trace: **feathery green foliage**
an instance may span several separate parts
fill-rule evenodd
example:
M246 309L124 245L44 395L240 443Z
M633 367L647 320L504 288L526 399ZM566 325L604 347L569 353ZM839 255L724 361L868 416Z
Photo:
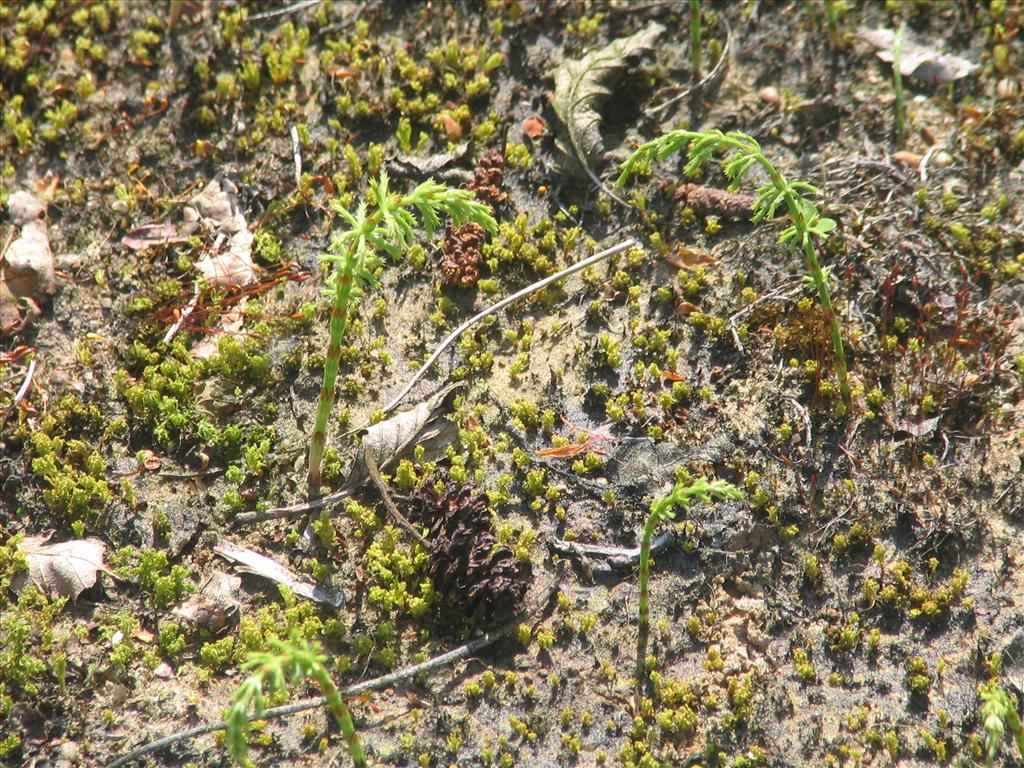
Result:
M649 598L650 554L651 542L655 527L661 522L674 519L677 507L684 511L688 511L694 499L710 503L712 498L738 500L744 497L743 493L730 483L720 480L709 482L706 477L702 477L691 483L677 482L673 489L669 494L654 501L643 531L640 548L639 579L640 596L639 601L639 628L637 654L637 685L641 692L643 686L647 639L649 628Z
M1018 752L1024 759L1024 730L1016 705L1016 698L1010 696L995 680L979 688L979 697L981 701L980 714L985 732L985 766L992 766L1002 744L1005 732L1008 730L1015 739Z
M817 207L804 196L817 196L820 192L808 182L790 181L781 175L763 153L759 144L753 137L741 132L724 133L718 130L702 132L675 130L639 147L624 164L617 182L621 186L642 166L654 159L661 159L685 149L689 158L683 173L688 176L696 175L720 148L733 151L721 164L730 182L730 189L737 190L742 178L753 165L761 165L771 180L757 190L752 219L754 223L774 219L778 208L785 203L791 223L779 236L780 243L790 248L802 247L810 274L804 279L817 288L820 303L828 315L841 393L846 407L850 406L850 388L840 326L828 290L829 270L820 266L814 238L823 243L837 224L833 219L823 217Z
M342 342L347 331L350 314L366 289L374 284L376 270L385 264L380 252L396 257L414 243L416 227L420 224L429 238L439 228L442 216L449 216L456 228L467 222L473 222L493 233L498 227L488 206L477 201L471 191L450 188L431 179L422 182L408 195L395 195L389 189L388 175L382 171L378 180L370 182L369 205L364 200L353 213L332 200L332 206L350 227L335 236L327 253L321 256L321 261L332 266L325 293L332 298L329 344L325 360L324 377L316 414L308 459L307 490L310 500L319 497L321 481L321 466L326 445L327 426L335 395L335 383L339 368Z
M354 765L358 768L365 768L367 763L349 711L326 668L326 656L321 653L319 648L293 636L288 642L275 639L271 642L276 652L251 652L243 666L254 672L239 686L232 699L232 704L225 719L228 745L233 758L240 764L245 764L248 753L248 738L251 718L259 719L265 710L264 690L271 695L307 680L314 682L327 699L327 705L340 727Z

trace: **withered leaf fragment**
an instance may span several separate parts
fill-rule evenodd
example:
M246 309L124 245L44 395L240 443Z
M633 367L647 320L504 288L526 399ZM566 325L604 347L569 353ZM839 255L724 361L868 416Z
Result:
M99 571L109 572L104 562L106 545L100 540L93 538L46 544L51 535L26 537L17 547L26 555L28 567L28 578L43 592L51 597L68 597L75 601L82 591L95 585Z
M242 546L229 542L219 542L214 549L215 553L237 564L244 570L288 587L297 595L338 608L343 604L343 596L336 590L319 585L309 577L298 575L268 557Z
M563 127L556 139L558 149L581 166L590 167L604 153L604 144L600 129L600 109L612 94L612 88L631 62L653 47L657 39L666 29L660 24L653 22L633 35L615 40L603 48L588 53L579 60L566 59L554 74L555 88L551 103Z

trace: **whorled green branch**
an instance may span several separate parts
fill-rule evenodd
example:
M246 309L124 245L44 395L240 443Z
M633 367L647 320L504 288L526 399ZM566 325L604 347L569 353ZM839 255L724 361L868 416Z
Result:
M251 652L243 666L253 672L236 691L225 719L228 746L232 756L239 764L245 764L248 753L248 740L251 719L260 719L265 709L264 690L272 694L307 680L314 682L325 696L326 705L333 715L341 731L354 765L358 768L366 768L366 760L348 708L326 669L326 656L321 654L318 647L293 637L287 642L276 640L272 641L275 652Z
M450 188L431 179L422 182L409 194L403 196L390 193L388 175L383 171L378 180L370 182L370 205L363 201L353 213L333 200L332 207L349 226L334 237L327 253L321 256L322 263L330 265L331 271L325 292L332 300L329 341L324 367L324 375L311 438L307 469L307 493L310 501L320 496L321 468L327 437L327 427L335 399L335 385L340 364L341 350L353 309L367 288L376 283L376 272L384 263L381 252L397 258L414 243L417 226L421 226L429 239L440 226L442 216L448 216L456 228L470 221L493 233L498 228L489 207L475 199L472 191Z
M809 272L807 279L817 289L819 301L829 320L831 338L836 358L835 366L845 407L849 407L851 400L850 386L840 325L828 289L829 271L821 266L815 245L815 238L823 243L837 224L833 219L823 217L817 207L806 196L819 196L819 190L807 182L787 180L764 155L760 146L754 138L742 132L724 133L718 130L702 132L675 130L639 147L625 163L617 182L621 185L642 168L649 166L650 162L685 150L688 156L683 174L695 176L720 148L733 151L722 163L722 168L730 182L730 189L737 190L744 175L756 164L762 167L769 177L769 182L758 189L752 217L754 223L774 219L780 206L785 204L791 224L782 231L779 238L781 244L791 248L802 247Z

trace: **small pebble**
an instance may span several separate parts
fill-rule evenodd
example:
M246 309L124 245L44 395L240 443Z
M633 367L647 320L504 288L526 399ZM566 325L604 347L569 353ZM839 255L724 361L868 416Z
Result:
M77 742L69 741L61 744L58 750L58 759L63 762L69 764L79 762L80 758L80 748Z
M781 95L777 88L770 86L766 86L759 91L758 96L763 101L770 104L777 105L781 104Z
M120 708L124 703L127 700L128 694L127 688L121 683L116 683L111 690L111 703L113 707Z
M996 95L998 99L1008 101L1017 99L1020 94L1020 86L1018 82L1012 78L1008 77L1003 77L996 85Z
M947 167L952 164L953 160L952 156L944 150L936 152L931 161L931 165L935 167L942 168Z

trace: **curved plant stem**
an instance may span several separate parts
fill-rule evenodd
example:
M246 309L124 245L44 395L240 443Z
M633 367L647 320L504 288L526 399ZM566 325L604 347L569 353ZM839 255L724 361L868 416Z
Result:
M822 269L815 246L815 238L824 243L837 222L821 216L817 207L805 198L804 194L817 195L819 191L807 182L786 180L763 153L759 144L750 136L741 132L722 133L719 129L702 132L675 130L639 147L623 166L618 183L623 184L637 171L638 167L654 158L661 159L673 153L686 150L689 159L684 169L686 175L696 174L718 149L726 148L734 152L721 164L733 187L738 187L740 180L753 165L760 165L770 178L769 183L759 188L754 208L753 222L773 219L779 206L785 204L791 223L780 235L779 242L788 247L802 246L809 273L808 278L817 290L819 301L827 316L835 355L835 366L845 410L851 406L851 394L845 353L839 321L829 294L827 269Z
M341 696L355 696L371 690L378 690L395 686L420 674L428 674L476 654L513 631L523 621L544 608L557 591L557 582L552 582L541 590L536 600L512 621L500 627L451 650L420 663L368 680L348 686L339 692ZM181 742L226 729L228 722L216 722L183 731L154 740L111 762L106 768L122 768L147 755ZM267 720L283 717L317 708L327 703L326 697L321 696L262 711L261 719Z
M670 493L654 501L644 527L640 545L639 578L639 616L636 661L636 682L638 694L642 695L646 679L646 650L649 633L649 592L651 540L655 529L659 522L670 520L675 517L675 507L681 508L684 512L688 511L694 498L707 502L713 498L738 500L744 497L742 492L731 484L720 480L709 482L705 476L691 483L678 482Z

